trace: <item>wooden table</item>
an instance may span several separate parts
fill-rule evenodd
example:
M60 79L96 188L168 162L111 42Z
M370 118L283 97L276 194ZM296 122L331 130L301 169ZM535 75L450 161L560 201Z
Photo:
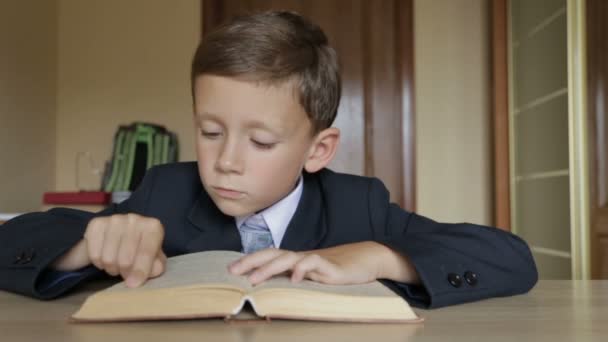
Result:
M88 285L77 293L55 301L43 302L0 291L0 338L4 341L100 341L104 342L125 341L283 341L291 342L352 341L464 341L577 341L604 341L608 339L608 281L541 281L529 294L507 298L499 298L434 310L415 310L427 320L421 324L384 324L380 325L286 321L243 323L226 323L221 320L202 320L159 322L98 324L71 324L66 322L67 317L77 309L87 295L99 288L100 284Z

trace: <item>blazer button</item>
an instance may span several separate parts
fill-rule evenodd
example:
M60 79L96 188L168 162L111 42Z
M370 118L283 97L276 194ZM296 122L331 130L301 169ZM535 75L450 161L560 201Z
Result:
M453 286L457 288L461 286L462 284L462 279L459 274L454 273L450 273L449 275L448 273L448 282Z
M36 255L34 250L30 249L29 251L22 251L17 255L15 257L13 264L16 264L21 265L26 264L30 262L34 259Z
M468 271L464 273L464 278L467 283L471 286L475 286L476 285L478 281L478 277L476 273L469 271Z
M25 257L22 261L22 264L26 264L30 262L34 259L36 255L33 249L26 253Z
M21 251L20 253L16 255L14 260L13 263L14 264L20 264L25 260L26 256L25 252Z

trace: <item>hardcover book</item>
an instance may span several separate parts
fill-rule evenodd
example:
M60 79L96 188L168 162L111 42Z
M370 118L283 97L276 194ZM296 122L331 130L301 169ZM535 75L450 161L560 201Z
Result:
M328 285L306 280L293 284L287 275L276 276L253 287L245 276L232 275L226 267L244 254L231 251L205 251L168 258L166 272L160 277L149 280L139 288L129 288L122 282L90 296L72 317L74 322L100 322L186 319L219 317L229 320L238 318L248 302L259 319L285 319L352 322L407 323L422 321L411 308L405 300L378 282L356 285Z

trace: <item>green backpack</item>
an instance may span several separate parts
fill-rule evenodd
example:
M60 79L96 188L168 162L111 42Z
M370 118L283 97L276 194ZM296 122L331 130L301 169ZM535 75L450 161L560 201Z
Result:
M139 122L126 126L121 125L115 134L112 159L106 165L103 180L102 189L107 192L130 191L135 190L143 178L147 169L156 165L178 161L178 142L176 134L166 130L163 126Z

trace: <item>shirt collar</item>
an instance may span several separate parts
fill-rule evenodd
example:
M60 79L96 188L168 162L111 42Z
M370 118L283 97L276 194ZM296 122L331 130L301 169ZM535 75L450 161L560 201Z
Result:
M303 189L303 178L301 175L295 189L285 197L271 206L256 214L263 217L273 237L274 247L278 248L280 246L288 225L292 218L296 210L302 195ZM243 216L238 216L234 218L238 229L240 228L244 221L254 214Z

